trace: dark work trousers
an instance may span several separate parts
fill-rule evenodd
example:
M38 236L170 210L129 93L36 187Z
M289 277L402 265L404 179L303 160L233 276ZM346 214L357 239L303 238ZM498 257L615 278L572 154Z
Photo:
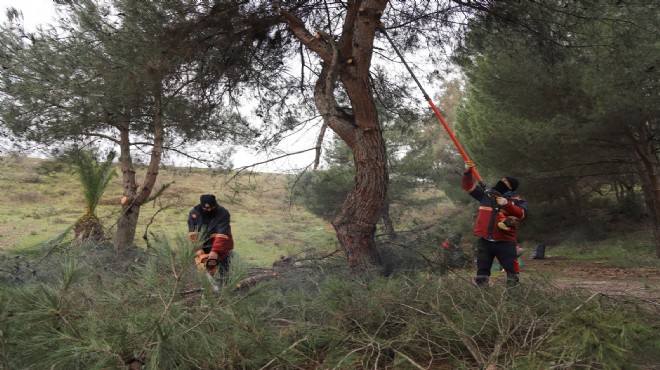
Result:
M487 285L490 276L493 263L496 256L502 268L506 271L507 277L507 284L512 285L518 283L519 279L518 275L514 270L514 264L516 257L516 241L491 241L481 238L477 241L477 275L475 281L478 286Z

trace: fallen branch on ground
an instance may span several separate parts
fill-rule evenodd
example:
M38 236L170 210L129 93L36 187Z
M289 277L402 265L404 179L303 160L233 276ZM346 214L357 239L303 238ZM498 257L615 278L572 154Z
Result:
M249 277L239 282L235 286L235 290L239 290L248 288L253 286L257 284L262 281L272 279L278 277L278 274L275 272L269 272L267 273L261 274Z

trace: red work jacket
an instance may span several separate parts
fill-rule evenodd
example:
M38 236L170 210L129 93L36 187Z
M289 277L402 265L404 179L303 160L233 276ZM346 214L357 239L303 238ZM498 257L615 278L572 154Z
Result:
M503 221L508 217L517 217L520 221L525 218L527 210L527 204L520 196L510 191L502 195L509 201L505 206L499 206L496 201L495 196L475 184L471 170L464 173L462 181L462 187L468 194L479 202L479 208L474 228L474 235L492 241L516 241L517 235L517 226L511 226L506 230L499 228L497 224Z

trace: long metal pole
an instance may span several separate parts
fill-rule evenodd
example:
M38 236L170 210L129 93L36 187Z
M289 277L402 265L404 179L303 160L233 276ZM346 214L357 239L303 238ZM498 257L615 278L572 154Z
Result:
M422 92L425 99L431 107L437 117L448 134L463 158L467 162L471 162L471 161L467 154L460 144L447 123L417 78L392 40L384 28L380 28L382 32L388 40L396 53L399 57L410 74ZM482 188L486 187L481 177L474 166L470 169Z

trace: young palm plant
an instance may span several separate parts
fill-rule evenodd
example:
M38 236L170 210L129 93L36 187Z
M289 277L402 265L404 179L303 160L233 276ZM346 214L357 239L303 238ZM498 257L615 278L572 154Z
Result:
M93 154L87 151L80 151L76 157L75 170L77 172L82 188L85 205L85 214L77 220L74 226L75 238L80 241L93 240L102 240L104 237L104 230L101 222L96 213L96 209L110 181L114 174L112 167L112 162L115 157L115 153L111 151L104 162L97 162Z

